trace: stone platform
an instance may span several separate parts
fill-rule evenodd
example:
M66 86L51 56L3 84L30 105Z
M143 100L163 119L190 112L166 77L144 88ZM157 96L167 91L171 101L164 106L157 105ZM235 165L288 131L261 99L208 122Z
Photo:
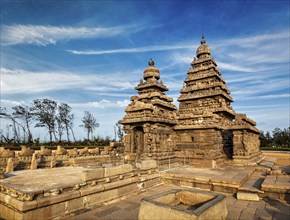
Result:
M168 171L162 175L163 182L174 185L188 187L192 187L214 191L230 193L236 193L240 187L244 184L254 171L256 169L253 167L240 167L218 168L199 168L187 167L178 168L174 169Z
M181 167L158 172L156 160L147 160L136 163L134 167L130 164L125 164L113 167L97 168L71 167L18 171L5 174L7 178L0 180L0 218L7 219L60 219L70 217L78 219L108 219L123 219L137 219L140 203L139 199L172 189L187 188L197 188L207 191L213 191L227 195L229 215L226 219L256 219L261 215L265 219L289 219L289 208L290 176L285 174L273 175L271 168L265 167L265 163L260 166L230 167L224 168L207 168ZM250 193L259 198L255 201L249 201L237 200L236 193ZM240 194L245 197L239 199L254 200L246 195ZM277 204L278 210L272 208L273 204ZM119 208L117 203L124 199ZM94 211L93 216L89 215L90 211ZM152 188L162 184L162 187ZM267 209L268 202L271 209ZM128 215L132 212L132 218ZM138 198L135 202L134 198Z
M156 161L146 163L141 163L138 169L134 168L131 164L125 164L114 167L100 168L92 169L80 167L65 167L59 168L18 171L6 174L7 178L0 181L0 218L12 220L21 219L33 220L37 219L41 220L48 219L60 218L72 213L81 212L92 208L105 202L124 197L137 192L146 188L160 184L160 176L156 171Z

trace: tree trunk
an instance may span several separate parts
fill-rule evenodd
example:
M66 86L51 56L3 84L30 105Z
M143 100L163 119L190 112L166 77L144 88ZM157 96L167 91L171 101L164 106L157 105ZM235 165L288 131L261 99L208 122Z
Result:
M28 135L27 139L28 143L32 143L33 141L32 133L31 132L29 127L29 123L30 122L26 121L26 128L27 126Z
M49 130L50 142L52 142L52 132L53 131Z
M14 136L16 141L19 142L19 138L16 127L16 123L14 119L11 121L13 122L13 126Z
M58 141L58 137L57 139L56 135L54 130L53 133L55 141Z
M67 125L66 124L66 129L67 141L70 142L69 137L69 129Z
M76 141L76 139L72 128L70 126L70 130L71 130L74 141L75 143Z

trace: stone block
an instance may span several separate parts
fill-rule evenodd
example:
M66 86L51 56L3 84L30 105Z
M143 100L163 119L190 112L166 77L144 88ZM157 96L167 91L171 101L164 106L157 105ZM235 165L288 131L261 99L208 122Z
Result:
M103 202L113 199L117 198L119 194L118 189L113 189L111 190L105 191L98 193L86 196L86 201L88 201L88 205L91 206L95 205L100 204Z
M113 182L104 184L103 185L106 190L117 188L121 187L122 186L127 185L132 183L132 179L130 178L128 179L126 179Z
M155 186L161 183L161 182L160 178L155 178L157 179L152 179L144 182L144 188L147 188Z
M37 198L38 209L40 207L51 205L57 203L62 202L79 197L80 197L80 192L78 191L71 191L69 192L53 196L41 197L43 198Z
M87 181L100 179L104 178L104 168L95 168L97 169L86 170L82 171L81 175L81 179L86 182Z
M185 187L193 187L193 183L190 181L180 181L180 186Z
M11 156L11 158L15 157L15 152L10 150L11 149L6 149L3 147L1 147L0 150L0 157L5 158L10 158Z
M125 165L121 165L114 167L110 167L104 168L104 177L107 177L114 176L126 173L132 172L133 170L133 166L130 164L123 164Z
M66 211L65 207L65 203L63 202L64 203L59 203L52 205L36 209L22 213L22 217L23 219L32 220L37 219L46 220L53 219L58 217L58 218L65 215Z
M240 200L255 201L259 201L259 197L256 193L244 192L238 192L237 195L237 199Z
M143 170L155 169L157 168L157 164L156 160L142 160L141 162L137 162L136 165L137 168Z
M80 210L84 208L85 208L83 199L81 196L80 198L72 199L73 200L68 200L65 204L65 209L67 213L69 213Z
M7 162L6 171L8 173L15 171L14 170L14 165L13 158L8 158Z
M101 192L105 190L104 186L102 185L96 185L98 186L94 186L82 189L79 190L82 197L83 196L88 195Z
M77 148L72 148L74 149L68 149L68 155L71 157L77 157L78 156L78 152ZM73 159L72 161L74 161Z
M4 219L13 220L15 219L15 211L13 209L6 206L0 203L0 217Z
M123 196L137 191L138 189L137 184L135 183L121 187L118 188L119 196Z
M8 195L5 195L3 198L3 202L10 206L11 206L16 209L20 211L25 211L30 210L36 208L37 208L37 201L33 200L34 201L20 201Z

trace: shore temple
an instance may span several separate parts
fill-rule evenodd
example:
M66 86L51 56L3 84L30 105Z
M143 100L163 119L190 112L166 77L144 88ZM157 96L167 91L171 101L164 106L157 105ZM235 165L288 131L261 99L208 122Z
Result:
M236 113L231 106L233 99L230 95L230 91L222 77L221 71L217 68L217 64L211 56L211 49L206 43L204 36L202 36L201 45L197 48L196 55L193 60L185 78L184 83L180 91L179 102L179 109L171 103L174 101L164 93L169 90L164 84L160 76L160 72L151 58L149 62L148 66L144 71L143 78L135 88L139 94L131 97L131 102L125 110L126 114L119 122L124 125L125 135L123 142L125 146L125 152L138 157L150 157L157 159L169 157L174 154L181 160L188 157L192 166L213 167L221 165L227 162L232 162L237 165L251 165L262 159L259 149L259 130L255 127L256 123L244 114Z

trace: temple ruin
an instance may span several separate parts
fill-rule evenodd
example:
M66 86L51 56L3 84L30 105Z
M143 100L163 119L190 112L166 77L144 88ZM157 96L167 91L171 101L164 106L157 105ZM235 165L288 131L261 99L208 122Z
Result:
M131 96L132 103L125 109L126 115L118 122L124 125L125 135L123 142L125 146L125 151L131 155L136 155L145 157L149 156L155 159L159 158L163 156L173 155L180 160L184 158L189 158L191 165L206 167L213 167L222 166L226 163L238 165L249 165L257 163L262 159L259 147L259 130L255 127L256 123L245 115L236 113L231 106L233 99L230 95L230 91L222 77L222 73L217 67L215 60L211 56L211 52L210 48L206 43L204 36L202 36L201 44L196 51L196 56L192 62L191 67L187 72L187 77L184 81L184 87L180 90L181 94L178 99L179 103L179 110L171 103L173 99L166 96L164 92L168 90L160 80L160 71L155 67L152 58L149 62L149 67L145 69L143 77L145 81L141 80L139 85L135 88L138 92L138 96Z

